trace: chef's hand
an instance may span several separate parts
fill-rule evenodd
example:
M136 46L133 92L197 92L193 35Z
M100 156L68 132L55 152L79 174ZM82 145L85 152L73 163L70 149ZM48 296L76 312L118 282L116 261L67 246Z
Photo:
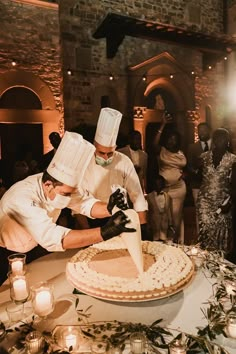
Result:
M125 225L130 221L127 217L122 211L119 211L112 215L108 221L105 225L101 227L101 233L103 240L107 240L115 236L117 236L124 232L133 232L137 231L133 228L126 228Z
M119 187L115 192L111 194L107 205L107 209L111 215L112 214L112 210L116 205L119 209L123 210L127 210L129 207L127 203L126 199L123 193L121 193Z

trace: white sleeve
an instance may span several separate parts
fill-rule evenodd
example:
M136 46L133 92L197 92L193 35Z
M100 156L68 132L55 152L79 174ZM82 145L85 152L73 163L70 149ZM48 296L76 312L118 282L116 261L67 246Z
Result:
M97 199L88 191L80 188L78 193L75 195L73 195L70 203L68 206L72 211L72 215L79 214L85 215L86 216L90 218L92 218L91 213L92 208L95 203L101 201Z

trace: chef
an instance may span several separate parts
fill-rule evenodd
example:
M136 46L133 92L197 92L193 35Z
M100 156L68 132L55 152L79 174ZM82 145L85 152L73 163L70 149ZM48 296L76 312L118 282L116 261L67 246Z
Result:
M125 155L117 151L116 150L116 142L119 130L120 123L123 115L117 110L106 107L101 109L98 121L94 140L95 152L85 172L82 185L83 189L88 191L96 198L107 204L112 191L118 188L126 194L131 202L130 206L138 213L141 226L143 239L147 238L145 231L146 227L146 219L147 203L145 199L139 179L132 161ZM101 219L92 220L87 219L91 227L96 226Z
M92 218L110 216L106 204L87 194L81 197L77 190L77 185L81 183L84 173L95 150L94 146L85 140L78 133L66 132L57 151L47 169L44 173L33 175L15 184L5 193L0 202L0 284L6 279L8 268L7 256L16 252L26 252L28 262L42 255L42 249L51 252L87 246L108 239L125 231L135 231L124 227L129 220L121 210L115 213L103 227L90 230L74 230L55 224L62 209L67 207L78 213L82 210L86 214ZM122 209L124 204L122 195L116 192L111 197L109 201L109 210L115 205Z

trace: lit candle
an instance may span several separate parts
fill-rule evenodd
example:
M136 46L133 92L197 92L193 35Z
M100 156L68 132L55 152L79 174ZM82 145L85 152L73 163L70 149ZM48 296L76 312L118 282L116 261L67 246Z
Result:
M228 314L227 327L227 333L229 336L230 337L236 339L236 313L232 312Z
M14 294L14 299L17 301L22 301L26 299L27 299L28 295L28 291L26 281L25 279L19 278L21 279L17 279L13 280L13 285L12 283Z
M229 323L227 327L227 329L228 333L231 338L235 338L236 340L236 323Z
M26 257L26 255L22 253L16 253L8 256L8 260L10 268L11 273L14 274L21 274L23 273Z
M191 255L197 255L198 253L198 249L196 247L192 247L191 251Z
M225 288L228 295L235 295L236 297L236 283L232 282L226 282L225 284Z
M65 345L68 350L70 347L75 348L77 344L77 336L74 334L71 333L65 336Z
M186 346L179 341L180 340L175 340L170 346L170 354L184 354L188 353L186 351Z
M16 260L18 261L13 261L11 264L12 273L17 274L21 273L23 270L23 262L20 260Z
M35 301L35 312L40 316L46 316L53 311L53 302L52 295L50 291L45 289L42 289L42 290L37 293L36 292Z

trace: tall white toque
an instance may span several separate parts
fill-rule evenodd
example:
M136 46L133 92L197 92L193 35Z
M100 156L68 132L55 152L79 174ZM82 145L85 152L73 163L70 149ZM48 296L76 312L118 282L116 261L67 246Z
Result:
M116 142L120 124L122 117L122 113L114 109L105 107L101 109L97 125L95 136L95 141L99 144L106 147L112 147L116 146Z
M95 149L94 145L85 140L80 134L66 131L56 152L54 156L47 169L47 172L54 178L63 183L72 187L74 187L81 183L83 177L86 169L91 159L94 154Z

